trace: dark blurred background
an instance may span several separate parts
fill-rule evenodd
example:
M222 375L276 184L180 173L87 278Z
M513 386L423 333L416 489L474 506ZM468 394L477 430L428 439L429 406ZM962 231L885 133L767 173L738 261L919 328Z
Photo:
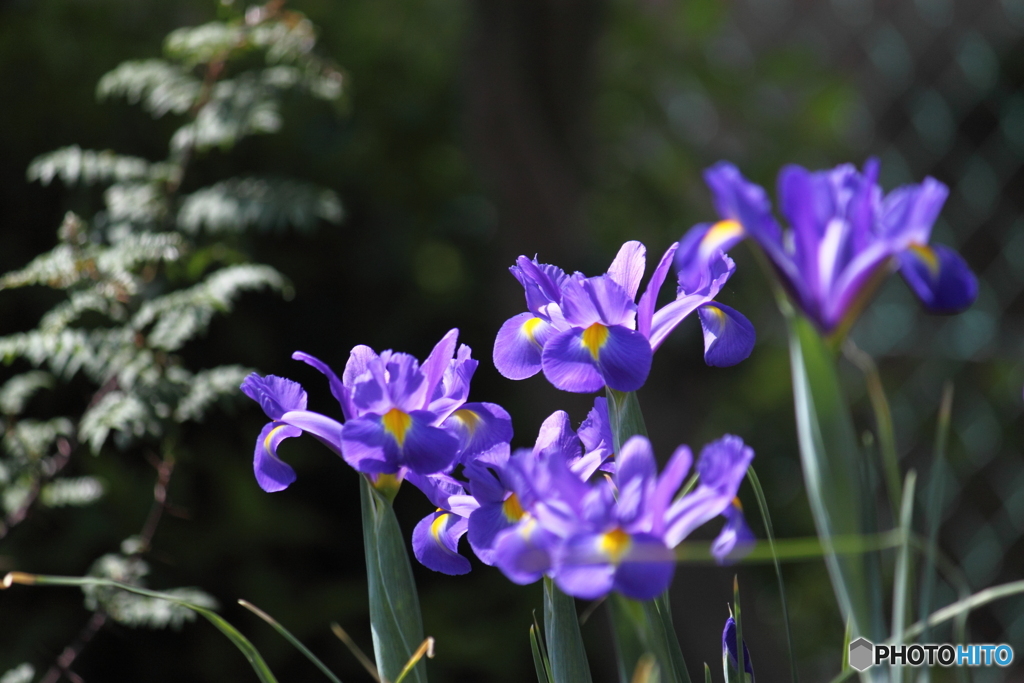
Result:
M523 309L521 290L506 270L519 253L598 275L627 238L644 241L653 261L693 223L714 218L701 169L725 157L770 189L784 162L820 167L879 155L885 189L933 174L952 188L933 239L959 248L982 281L978 303L958 318L925 316L898 278L888 284L853 333L859 345L878 358L894 412L902 461L928 481L939 392L946 377L956 385L942 534L943 549L960 562L973 589L1024 577L1024 471L1021 410L1024 265L1024 2L1007 0L292 0L321 29L320 49L348 75L343 107L289 99L281 134L247 138L229 153L211 152L196 158L187 183L195 187L241 172L293 175L332 188L341 196L347 217L310 234L253 234L244 245L256 260L274 265L295 284L293 300L251 293L184 353L198 367L237 362L303 382L317 411L336 410L321 376L288 358L298 348L341 368L355 343L407 351L422 358L446 330L456 326L481 362L470 396L504 405L514 417L517 447L531 445L542 418L560 407L581 421L591 399L557 392L540 377L517 383L500 378L489 361L493 336L503 320ZM285 493L264 494L251 476L252 444L264 420L254 404L187 428L169 494L183 514L163 520L154 541L152 586L199 585L220 599L225 615L254 641L282 681L319 676L298 652L233 602L244 597L278 618L348 680L368 679L327 627L336 620L370 651L356 475L311 438L289 442L281 451L300 477ZM137 107L94 100L97 78L124 60L157 56L170 29L211 20L216 8L207 0L3 0L0 8L0 271L13 270L54 245L61 216L70 208L89 216L100 204L99 192L27 183L24 169L39 154L70 144L161 160L174 122L153 120ZM664 346L640 396L653 442L663 458L680 442L696 447L728 431L751 443L780 537L812 534L796 450L784 331L761 275L746 248L734 250L739 269L720 299L751 317L760 338L751 359L729 370L704 366L699 324L688 320ZM437 638L436 681L522 681L534 677L526 631L541 588L516 586L478 562L470 576L447 577L416 567L428 633ZM140 528L152 501L153 470L138 453L78 454L70 468L104 478L108 495L90 509L39 511L0 542L0 569L76 575ZM778 681L788 674L778 596L770 566L680 567L673 588L677 624L693 677L704 660L716 671L733 574L738 572L745 602L744 630L759 678ZM106 626L74 665L85 680L252 680L239 652L204 622L174 633ZM25 660L44 670L89 618L74 589L19 589L0 593L0 672ZM784 567L801 672L808 681L830 677L840 668L843 627L820 562L803 562ZM978 612L971 618L971 641L1024 645L1024 600L1017 597ZM31 328L55 300L51 292L34 289L0 295L0 335ZM614 680L607 621L599 609L585 627L596 680ZM872 425L860 375L850 366L844 376L861 428ZM431 508L410 486L396 503L406 530Z

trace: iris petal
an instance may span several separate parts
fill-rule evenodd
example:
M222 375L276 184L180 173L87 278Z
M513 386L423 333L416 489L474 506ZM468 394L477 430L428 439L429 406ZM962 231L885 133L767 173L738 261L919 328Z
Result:
M634 533L631 539L631 547L618 566L614 579L614 588L626 596L638 600L652 600L669 588L674 573L675 565L674 553L658 537L645 533Z
M277 455L277 449L279 445L285 438L296 437L302 435L302 430L292 426L278 422L271 422L264 426L256 442L253 467L255 476L260 487L266 492L274 492L283 490L296 480L296 475L293 468L279 459Z
M303 362L313 367L327 377L331 393L341 406L345 418L350 419L355 416L355 409L351 402L349 389L345 387L342 381L327 364L313 356L302 352L297 351L292 354L292 359Z
M959 254L945 245L936 244L931 246L913 245L900 255L900 271L903 278L929 311L940 313L953 313L961 311L970 306L977 297L978 285L976 277Z
M732 308L713 301L698 308L698 313L704 333L705 353L705 361L711 367L726 367L734 365L747 358L751 353L756 340L756 333L753 326L747 318Z
M472 460L475 456L488 450L500 443L509 443L514 435L509 414L501 407L492 403L467 403L452 413L444 423L444 427L459 439L460 458L464 463Z
M300 384L291 380L273 375L269 375L265 377L253 373L246 377L240 388L249 397L260 404L268 418L272 420L279 420L284 413L293 410L302 410L306 408L307 396Z
M432 570L451 575L460 575L468 573L471 569L470 561L457 552L458 541L467 529L467 520L446 511L440 510L420 520L414 530L412 540L414 555L420 563Z
M620 391L633 391L641 387L649 374L652 358L651 345L641 333L616 325L605 327L601 335L587 336L589 328L585 329L574 328L561 333L548 342L542 355L542 363L545 376L556 388L577 393L588 393L598 391L605 385Z
M635 298L646 267L646 247L638 241L627 241L620 249L607 272L610 278L621 286L626 292L631 300Z
M555 536L537 525L535 520L527 519L514 527L501 533L497 539L493 556L494 564L513 582L522 585L531 583L541 578L552 567L552 554L558 542Z
M541 370L541 355L544 344L555 332L553 326L548 322L528 312L515 316L504 323L499 331L495 341L493 356L494 365L501 375L509 379L524 379L532 376Z

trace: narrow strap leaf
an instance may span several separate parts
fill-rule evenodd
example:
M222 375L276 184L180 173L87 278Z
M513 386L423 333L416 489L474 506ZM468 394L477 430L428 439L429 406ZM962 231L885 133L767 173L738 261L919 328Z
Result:
M903 536L903 541L897 552L894 579L893 594L892 639L897 647L904 643L904 627L906 618L908 586L910 579L910 544L911 528L916 475L915 470L910 470L905 478L900 516L900 529ZM891 667L891 680L895 683L903 683L903 667Z
M360 477L364 541L370 604L371 629L378 672L383 679L394 681L400 676L405 666L424 639L420 607L405 542L390 502L371 487L366 477ZM427 683L425 665L417 664L406 678L413 683Z
M580 631L575 605L575 600L558 589L549 577L543 579L545 630L551 677L555 683L590 683L592 679L589 666Z
M238 600L239 604L255 614L269 624L301 653L308 659L330 679L334 683L342 683L333 672L287 629L268 614L248 601L244 600Z

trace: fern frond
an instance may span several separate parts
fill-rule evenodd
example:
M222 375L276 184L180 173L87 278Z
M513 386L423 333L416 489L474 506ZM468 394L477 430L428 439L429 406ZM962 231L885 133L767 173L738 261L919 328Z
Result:
M234 178L195 192L185 198L178 212L178 227L185 232L195 234L204 229L209 233L239 232L254 226L261 230L282 230L289 225L308 231L315 227L319 219L339 223L343 212L340 201L334 192L311 184L292 180L253 178Z
M17 375L8 380L0 389L0 413L7 415L16 415L21 413L33 395L41 389L51 389L54 385L54 378L49 372L35 370Z
M177 422L200 421L210 406L222 398L232 398L240 396L239 385L252 370L238 365L219 367L197 373L190 378L188 392L180 400L174 413L174 418Z
M201 82L182 68L160 59L124 62L101 78L97 87L97 97L101 100L114 97L121 97L131 104L139 103L157 119L168 113L185 114L195 105L201 91Z
M47 186L53 179L58 177L67 185L72 186L80 182L86 185L111 182L156 181L168 180L172 173L172 165L167 163L153 163L141 158L116 154L110 150L97 151L91 150L83 150L77 145L71 145L37 157L31 163L27 172L28 181L38 181Z

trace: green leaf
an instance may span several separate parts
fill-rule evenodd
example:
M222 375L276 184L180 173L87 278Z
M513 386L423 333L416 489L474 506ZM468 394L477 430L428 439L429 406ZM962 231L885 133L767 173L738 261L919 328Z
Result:
M622 392L606 387L609 416L616 454L620 451L622 445L633 435L647 436L647 431L637 397L636 392Z
M140 103L155 119L168 113L185 114L190 110L197 100L202 89L201 82L178 66L159 59L123 62L101 78L97 86L97 96L100 100L116 97L124 98L130 104Z
M362 506L362 521L369 593L371 627L377 669L382 678L393 681L397 679L406 664L424 639L420 606L404 539L390 501L373 487L365 476L359 476ZM408 679L417 683L427 683L425 664L420 663L410 672Z
M624 675L623 668L628 672L634 671L643 653L651 654L657 664L661 680L673 683L689 683L689 676L673 626L667 591L654 600L639 602L616 593L611 595L608 601L612 611L612 620L621 659L620 676Z
M810 322L791 310L787 315L794 399L801 458L807 494L817 530L826 551L826 564L843 617L850 621L855 636L866 636L875 641L881 640L879 619L872 619L864 558L842 557L832 549L832 537L839 535L856 535L864 532L860 453L851 417L840 387L832 352Z
M907 603L908 587L911 571L910 540L916 476L915 470L910 470L907 475L904 484L899 522L903 540L897 552L894 576L892 626L892 640L898 647L904 643L904 626L908 607ZM895 683L901 683L903 679L903 667L891 667L891 680Z
M531 647L538 683L554 683L550 671L550 664L544 644L540 627L536 620L536 616L534 613L533 622L529 630Z
M574 599L558 589L550 578L543 578L546 647L549 659L551 677L554 683L589 683L591 679L590 669L582 639Z
M705 661L704 666L704 671L705 675L704 678L706 683L713 683L710 669L707 663Z

